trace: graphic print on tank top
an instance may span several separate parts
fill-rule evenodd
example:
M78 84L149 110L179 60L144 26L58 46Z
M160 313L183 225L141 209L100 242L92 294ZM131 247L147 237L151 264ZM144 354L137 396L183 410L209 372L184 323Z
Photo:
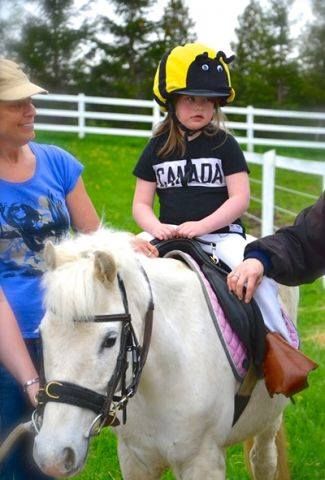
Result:
M11 204L0 203L0 231L1 253L0 276L5 275L6 277L15 276L19 269L19 274L36 276L42 274L45 269L44 261L40 253L43 249L46 241L49 240L56 242L66 235L66 233L69 228L69 215L61 199L57 199L49 191L47 195L39 197L37 206L25 203L15 202Z

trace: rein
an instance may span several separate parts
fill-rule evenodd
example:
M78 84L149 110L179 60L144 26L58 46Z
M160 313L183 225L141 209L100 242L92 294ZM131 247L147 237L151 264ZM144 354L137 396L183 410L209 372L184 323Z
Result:
M105 396L87 388L66 381L51 381L46 383L43 371L41 377L41 387L38 394L38 404L32 418L33 424L37 434L41 426L42 417L45 406L48 402L56 402L68 404L91 410L97 414L91 425L86 438L99 434L102 428L106 426L116 426L120 423L116 416L119 409L123 412L122 420L124 425L127 418L126 409L129 398L133 397L137 390L149 349L152 329L154 304L151 285L146 272L140 263L141 269L149 289L150 297L144 321L143 343L141 347L135 334L129 309L125 285L119 274L117 276L119 289L122 299L125 312L118 314L97 315L93 317L94 322L122 322L119 352L114 371L107 384ZM129 383L126 382L126 375L129 365L129 356L131 356L132 377Z

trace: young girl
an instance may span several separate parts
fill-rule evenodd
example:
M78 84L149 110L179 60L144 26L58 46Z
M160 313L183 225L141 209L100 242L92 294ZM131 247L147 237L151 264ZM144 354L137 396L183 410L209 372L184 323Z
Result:
M202 245L208 253L212 253L213 244L219 257L232 269L241 262L246 244L245 234L240 218L249 206L249 189L248 168L242 152L236 140L224 129L220 107L232 101L235 95L231 83L228 65L234 57L227 58L225 54L198 43L175 47L162 58L156 73L154 83L154 97L167 114L143 152L134 170L137 179L133 205L133 215L139 226L153 237L163 240L175 237L196 238L211 243ZM288 334L278 302L276 284L268 279L263 281L255 296L268 328L279 332L288 340ZM158 220L153 209L155 193L159 196L160 212ZM262 297L273 299L266 305Z

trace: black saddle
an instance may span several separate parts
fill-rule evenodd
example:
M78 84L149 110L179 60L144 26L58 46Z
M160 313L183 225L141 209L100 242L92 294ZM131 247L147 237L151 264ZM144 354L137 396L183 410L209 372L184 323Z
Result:
M256 374L261 379L263 375L262 363L264 358L266 330L260 309L254 300L247 304L241 301L234 295L229 292L226 281L227 275L230 271L229 267L220 260L216 262L214 258L203 251L199 241L179 238L162 241L155 239L150 243L156 246L161 257L174 250L179 250L188 254L194 259L209 282L216 295L219 302L230 325L247 348L249 356L249 360L254 365Z

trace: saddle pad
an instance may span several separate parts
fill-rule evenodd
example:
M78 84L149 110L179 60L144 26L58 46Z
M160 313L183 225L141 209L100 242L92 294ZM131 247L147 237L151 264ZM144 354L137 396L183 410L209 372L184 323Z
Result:
M229 323L209 282L205 277L196 261L188 254L179 250L172 250L163 257L168 258L175 258L183 260L188 266L192 270L196 273L200 281L214 325L224 349L233 372L237 380L242 382L247 372L249 365L249 356L247 348L238 336Z
M286 327L289 334L290 339L290 343L294 348L298 349L300 344L299 336L296 328L291 319L285 310L283 306L281 306L282 316L284 320L285 324Z

